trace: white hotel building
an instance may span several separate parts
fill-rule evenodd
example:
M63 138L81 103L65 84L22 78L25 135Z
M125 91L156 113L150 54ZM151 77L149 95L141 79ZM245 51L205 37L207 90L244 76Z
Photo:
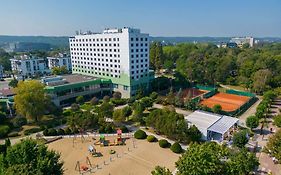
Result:
M107 29L100 33L94 33L80 34L69 38L70 45L70 49L72 64L72 73L87 75L111 80L113 85L113 90L121 92L123 98L128 98L135 94L139 88L148 89L149 87L149 83L154 77L154 72L149 70L149 35L147 34L141 33L139 29L125 28L120 29Z
M61 54L61 52L58 56L54 57L47 57L48 61L48 65L49 69L53 69L55 67L61 67L65 66L65 68L69 71L73 70L72 69L71 62L71 58L65 54Z

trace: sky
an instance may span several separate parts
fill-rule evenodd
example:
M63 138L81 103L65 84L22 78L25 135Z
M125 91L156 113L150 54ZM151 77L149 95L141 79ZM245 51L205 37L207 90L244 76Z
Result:
M127 27L131 27L140 28L143 32L148 33L153 36L192 36L196 37L203 36L216 36L220 37L224 36L228 37L235 36L272 37L281 37L281 0L0 0L0 35L26 35L59 36L69 36L74 35L76 30L101 32L104 28Z

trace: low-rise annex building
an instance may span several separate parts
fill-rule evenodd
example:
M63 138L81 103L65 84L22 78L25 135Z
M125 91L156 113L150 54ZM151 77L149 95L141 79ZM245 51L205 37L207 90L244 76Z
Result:
M72 69L71 61L71 57L66 54L59 53L59 55L54 57L47 57L48 61L48 65L49 69L53 69L55 67L61 67L65 66L65 68L69 71L73 70Z
M110 94L112 91L112 83L110 80L106 79L99 78L91 76L73 74L71 75L66 75L50 77L45 77L41 79L41 82L46 85L45 89L47 94L50 96L52 102L57 106L65 106L75 102L76 97L81 96L82 96L89 99L94 96L98 97Z

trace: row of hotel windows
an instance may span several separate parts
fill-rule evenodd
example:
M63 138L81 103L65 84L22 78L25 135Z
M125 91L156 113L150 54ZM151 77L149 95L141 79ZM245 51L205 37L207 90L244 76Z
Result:
M94 38L92 39L70 39L70 42L76 42L74 41L79 42L89 42L87 41L92 42L92 41L95 42L96 41L97 42L102 41L100 42L105 41L119 41L119 38L104 38L104 41L103 38L95 38L97 39Z
M96 46L99 47L104 47L102 46L108 47L106 46L111 47L119 47L119 43L115 44L117 43L110 44L112 43L107 43L109 44L105 43L106 44L100 43L102 44L70 44L70 46L79 46L83 47L81 46L88 47L88 46L93 47L91 46L96 47Z
M88 70L73 69L73 71L75 71L81 73L86 73L100 75L105 76L109 76L117 78L120 78L120 75L115 75L106 73L96 72Z
M98 53L99 54L93 53L95 54L90 53L90 56L94 56L92 55L96 56L100 56L104 57L102 56L108 57L108 56L109 55L109 57L115 57L118 58L116 57L120 58L120 55L118 54L102 54ZM74 55L89 55L89 53L85 54L84 52L83 54L81 53L79 54L79 52L75 53L77 52L73 52L70 54Z
M101 41L99 42L108 41L119 41L119 38L96 38L96 39L94 38L92 39L70 39L70 42L89 42L87 41L92 42L97 42ZM135 38L131 37L131 41L140 41L138 40L143 41L148 41L148 38L141 38L143 37L139 38L137 37Z
M91 49L85 48L87 49L83 48L84 49L80 48L81 49L77 48L78 49L74 48L71 48L72 52L73 50L76 51L80 51L78 50L83 51L96 51L100 52L98 51L104 52L102 51L109 52L107 51L112 52L112 51L115 52L120 52L120 49L93 49L89 48Z
M103 68L91 67L84 66L86 67L84 68L88 68L88 70L92 69L91 70L101 71L105 71L109 72L110 71L112 73L119 73L120 75L120 70L116 70L110 69L106 68L108 69ZM82 66L81 66L82 69L84 67ZM78 69L74 69L72 70L76 70ZM80 66L78 66L79 67L80 69Z
M117 67L120 68L120 65L115 65L111 64L97 63L93 63L95 64L91 63L91 64L88 62L89 63L85 62L84 63L85 66L88 65L103 66L109 67L109 66L110 65L110 67L112 67L114 66L116 69ZM73 64L74 67L80 67L80 65ZM80 64L79 62L78 60L78 64ZM83 69L83 65L81 66ZM81 64L83 64L83 63L82 61Z
M107 60L109 59L103 59L97 58L99 59L95 58L94 57L94 61L100 61L104 62L104 61L106 62L110 61L108 62L113 62L118 63L116 62L120 63L120 60L114 60L114 61L111 59ZM89 58L91 59L87 58L87 59L84 57L84 59L81 57L81 62L82 64L82 60L87 60L89 60L93 61L93 58ZM72 61L72 63L77 63L77 61ZM80 60L79 58L79 56L77 60ZM79 64L79 61L78 62Z

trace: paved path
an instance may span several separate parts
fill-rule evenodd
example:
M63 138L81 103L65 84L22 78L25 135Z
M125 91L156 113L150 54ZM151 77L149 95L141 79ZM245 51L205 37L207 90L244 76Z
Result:
M188 115L192 113L192 111L184 110L179 108L175 108L175 109L177 113L185 115L185 116ZM166 106L159 104L154 103L153 106L153 108L163 109L165 106L166 108Z
M258 97L258 101L257 101L239 117L240 123L240 125L246 127L246 121L247 117L252 116L250 115L255 115L257 107L260 103L262 100L262 98L260 97Z

